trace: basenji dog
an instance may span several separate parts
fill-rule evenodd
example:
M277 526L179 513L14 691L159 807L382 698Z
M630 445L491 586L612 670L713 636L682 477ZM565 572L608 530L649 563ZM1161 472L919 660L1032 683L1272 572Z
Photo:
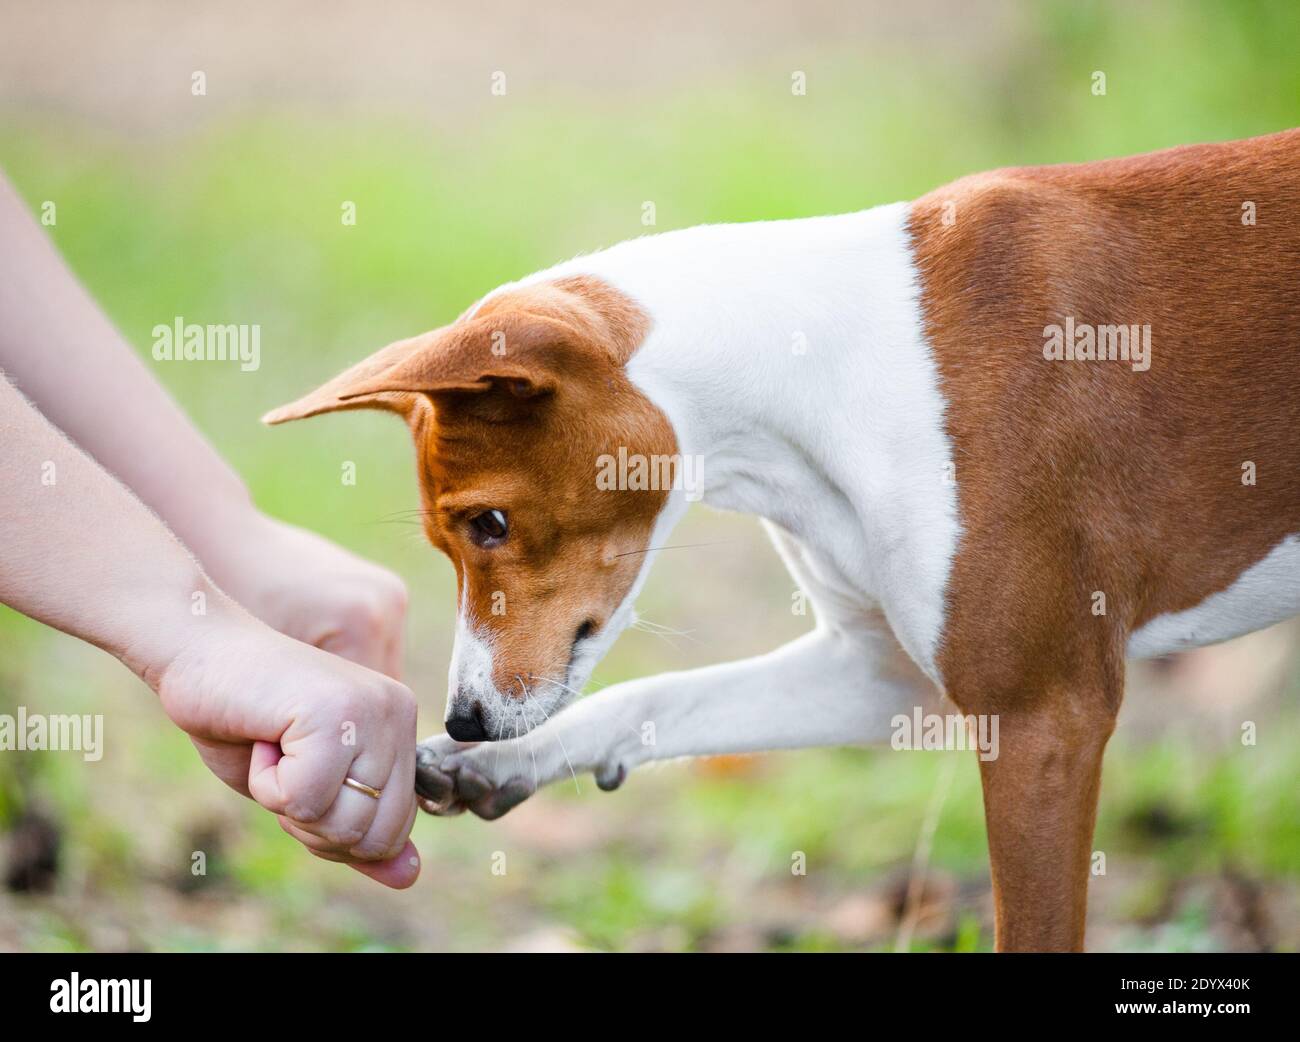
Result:
M455 566L459 602L445 725L418 753L425 809L495 817L570 769L590 772L608 789L646 760L890 740L895 718L953 703L964 717L998 721L997 756L979 756L991 859L998 949L1081 949L1091 848L1103 753L1124 693L1125 661L1225 640L1300 612L1300 131L1075 165L1007 169L966 177L918 199L840 216L700 227L634 239L493 290L450 325L391 345L265 420L274 423L352 408L388 409L406 418L416 445L424 530ZM760 516L817 617L812 633L754 659L616 684L565 709L633 614L633 599L691 498L690 465L705 503Z

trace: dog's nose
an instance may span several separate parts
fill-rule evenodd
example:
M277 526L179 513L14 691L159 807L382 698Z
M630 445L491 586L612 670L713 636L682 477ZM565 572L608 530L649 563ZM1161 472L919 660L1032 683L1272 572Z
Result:
M448 735L456 741L467 742L479 742L487 739L487 733L483 723L482 705L476 701L469 712L457 711L447 719L445 724Z

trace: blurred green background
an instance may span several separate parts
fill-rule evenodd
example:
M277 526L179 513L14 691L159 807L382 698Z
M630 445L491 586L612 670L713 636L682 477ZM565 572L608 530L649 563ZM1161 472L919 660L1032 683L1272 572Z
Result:
M57 202L56 242L129 340L147 357L156 322L261 323L262 368L148 363L250 484L261 507L394 567L413 591L406 678L421 699L423 732L439 731L453 611L453 572L413 528L383 520L417 502L408 435L391 417L354 413L268 431L257 418L386 342L448 321L495 283L643 232L642 203L655 202L657 228L842 212L909 197L983 167L1093 159L1196 141L1239 138L1300 125L1300 4L1247 2L834 4L726 3L495 5L231 4L209 10L162 3L7 3L0 17L0 161L32 207ZM0 608L0 711L104 713L106 755L0 753L0 833L9 885L0 893L0 947L15 949L885 949L988 949L992 910L976 762L966 754L825 750L649 769L609 796L586 778L548 790L499 822L421 819L415 833L427 867L415 889L398 895L305 855L267 815L214 781L141 684L105 655ZM1300 679L1293 626L1132 671L1125 712L1108 757L1096 845L1107 865L1091 886L1092 949L1300 948ZM684 635L626 634L591 685L764 651L810 625L790 612L791 585L754 521L696 510L676 541L721 544L663 556L641 603L644 616ZM926 872L912 868L928 807L938 810ZM900 922L911 877L918 875L915 930ZM357 462L357 485L339 482L341 460ZM31 871L57 843L57 870ZM196 850L207 853L207 876L189 874ZM1258 745L1240 743L1245 720L1257 723ZM193 71L205 71L207 95L191 94ZM356 203L356 226L340 222L343 202ZM807 95L791 94L793 73L806 73ZM506 95L489 92L495 71L506 73ZM490 871L496 851L508 858L504 877ZM1092 93L1095 70L1106 73L1106 95Z

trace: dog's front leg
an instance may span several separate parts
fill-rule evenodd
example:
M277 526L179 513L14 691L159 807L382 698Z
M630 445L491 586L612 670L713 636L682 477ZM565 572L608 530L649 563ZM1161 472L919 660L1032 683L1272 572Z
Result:
M841 744L870 744L888 740L895 715L938 704L939 695L884 632L848 633L828 628L817 630L766 655L731 663L630 681L593 694L518 739L467 746L440 735L420 744L417 788L431 813L455 812L466 807L488 819L500 816L547 782L590 771L602 789L616 789L634 767L651 760Z
M1090 862L1103 755L1119 703L1119 685L1080 685L1049 689L1031 703L993 708L957 693L957 701L964 711L997 715L1000 723L1000 752L994 759L980 761L991 862L996 925L996 946L999 951L1079 951L1083 950Z

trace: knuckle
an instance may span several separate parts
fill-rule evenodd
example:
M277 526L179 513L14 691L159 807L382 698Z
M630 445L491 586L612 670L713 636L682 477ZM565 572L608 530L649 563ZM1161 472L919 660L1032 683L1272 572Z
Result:
M353 681L337 678L331 691L321 693L318 697L322 712L341 722L355 722L359 720L363 712L368 708L369 702L358 690L358 685Z
M359 726L368 722L373 717L375 710L375 700L364 692L352 689L341 697L338 710L343 719L353 722Z
M352 600L342 611L342 625L351 633L366 640L377 640L382 637L385 627L385 618L382 606L377 600L370 598Z
M316 823L324 816L332 802L326 799L324 795L309 793L291 795L286 802L284 815L294 823L299 825Z
M398 722L413 733L417 723L418 705L413 694L407 687L399 687L395 699L395 705L394 714Z
M400 628L408 609L409 599L405 585L399 577L383 570L376 581L368 583L364 590L354 590L350 599L339 607L341 625L356 638L372 643L381 643Z
M387 681L377 691L373 700L384 721L401 726L404 730L408 728L414 731L418 710L418 705L412 692L405 685L392 681Z

